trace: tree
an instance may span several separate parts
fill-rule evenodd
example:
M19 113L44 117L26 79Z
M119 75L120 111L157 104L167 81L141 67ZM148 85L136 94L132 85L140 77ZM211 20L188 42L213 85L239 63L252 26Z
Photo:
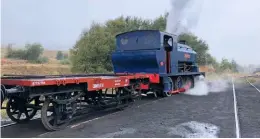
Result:
M22 49L14 50L10 47L8 47L7 53L6 57L9 58L13 58L18 59L27 60L32 63L46 63L48 62L48 58L47 57L43 57L41 56L44 50L43 46L41 44L37 43L32 43L34 44L27 44L25 45L25 49Z
M166 25L166 14L165 16L161 16L157 18L153 21L151 25L151 29L157 29L155 30L165 31Z
M163 16L161 16L153 20L151 20L128 16L126 17L121 16L113 20L109 20L103 24L95 23L93 22L89 29L83 31L80 38L73 47L70 51L70 59L72 66L72 71L79 72L91 73L96 72L109 72L113 69L111 61L111 54L115 49L115 35L125 32L135 30L150 29L154 29L162 31L165 31L166 25L166 18L168 14L167 13ZM207 43L196 36L192 34L182 34L178 39L183 39L187 41L188 45L189 45L197 52L198 64L201 65L205 65L208 63L213 64L217 63L215 59L208 53L209 48Z
M200 65L202 65L215 64L215 60L208 52L209 48L207 43L204 41L200 39L196 36L195 35L190 33L191 34L181 34L178 39L179 40L185 40L187 45L189 45L197 54L197 63Z
M111 54L115 49L115 35L128 31L134 30L145 29L153 29L158 27L162 25L161 28L165 28L165 21L160 16L155 22L151 20L144 20L140 18L134 17L129 17L131 16L125 17L121 16L113 20L109 20L103 25L96 23L92 23L91 27L87 30L82 33L81 38L77 41L75 45L71 50L70 57L72 65L72 70L78 72L85 72L89 73L96 72L110 72L113 68L111 62Z
M7 53L6 57L8 58L21 59L26 60L27 52L27 51L22 49L14 50L10 47L9 47L7 51Z
M12 45L10 43L7 47L7 53L6 57L11 57L11 56L13 52Z
M234 59L232 59L231 64L231 70L234 72L238 72L239 67L240 67Z
M35 44L28 44L25 46L26 50L26 60L30 61L34 61L38 59L42 53L43 53L44 49L42 45L37 43L33 43Z
M230 62L229 63L228 59L224 58L222 58L222 60L220 64L220 70L223 71L232 70L232 66Z
M30 61L34 61L38 59L43 52L44 49L43 48L41 44L35 43L33 44L27 44L25 45L25 49L22 49L14 50L10 47L8 47L7 56L5 57L10 58L14 58L26 60Z
M70 56L72 64L72 70L78 72L78 71L83 72L91 73L96 72L106 72L110 70L111 71L112 70L112 66L110 62L110 57L108 56L111 52L111 49L115 48L114 47L114 42L112 34L111 36L112 31L109 31L109 32L105 30L106 28L98 24L94 23L93 23L90 30L88 32L84 32L84 33L81 38L71 50L71 56ZM112 29L114 28L109 28Z
M57 60L61 60L64 59L64 53L63 55L62 51L58 51L56 57Z

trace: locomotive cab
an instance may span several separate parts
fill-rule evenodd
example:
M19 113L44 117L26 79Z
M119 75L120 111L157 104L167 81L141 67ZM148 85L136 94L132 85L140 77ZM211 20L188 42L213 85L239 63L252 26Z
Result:
M165 35L162 37L164 38L163 41L163 46L166 52L167 51L168 53L168 51L172 51L173 49L173 38L171 36Z

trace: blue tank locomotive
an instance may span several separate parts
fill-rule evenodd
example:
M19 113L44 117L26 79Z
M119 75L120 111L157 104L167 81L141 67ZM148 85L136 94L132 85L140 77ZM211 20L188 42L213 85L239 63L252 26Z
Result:
M116 37L116 49L112 55L112 62L115 73L147 73L158 74L160 78L160 84L151 84L146 88L142 88L142 89L155 92L159 95L170 96L172 91L181 88L188 83L191 83L190 87L194 87L194 77L201 75L205 76L205 73L199 72L199 68L196 63L196 52L192 48L185 44L185 41L178 41L177 36L169 33L163 32L156 30L137 30L118 34Z

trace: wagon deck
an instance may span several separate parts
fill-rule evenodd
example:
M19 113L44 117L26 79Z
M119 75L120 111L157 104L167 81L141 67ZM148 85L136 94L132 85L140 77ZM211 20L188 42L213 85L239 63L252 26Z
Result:
M4 85L12 85L10 86L16 85L29 87L44 86L61 86L86 83L89 91L100 89L113 88L120 87L129 86L130 82L130 80L135 79L149 79L154 82L159 83L159 76L155 74L84 74L80 75L66 75L42 76L22 75L23 76L15 75L4 75L1 79L1 83Z

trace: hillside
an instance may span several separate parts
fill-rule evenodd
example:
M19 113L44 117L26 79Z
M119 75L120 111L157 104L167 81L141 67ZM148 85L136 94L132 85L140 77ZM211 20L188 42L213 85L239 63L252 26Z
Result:
M1 50L1 74L20 74L18 75L25 74L30 74L34 75L45 74L49 75L58 74L69 74L71 73L70 69L70 65L63 65L59 62L61 61L56 60L56 55L58 51L59 50L44 50L43 55L44 56L46 56L49 60L49 62L45 64L35 64L29 63L25 60L9 59L4 58L7 52L7 47L2 47ZM205 72L214 72L214 71L213 67L201 66L200 69L200 71ZM67 51L63 51L63 52L68 53Z
M58 50L47 50L45 49L43 53L43 56L45 56L49 58L50 59L55 59L56 57L56 53L57 55ZM4 58L7 52L7 47L1 47L1 58ZM62 52L68 53L68 51L64 51ZM19 48L15 48L15 47L12 49L17 49Z
M30 74L34 75L45 74L51 75L49 74L67 74L71 73L70 70L70 66L68 65L63 65L57 60L56 59L56 55L58 51L52 50L44 50L43 55L44 56L46 56L49 60L49 62L44 64L35 64L29 63L25 60L8 59L4 58L7 52L7 48L6 47L2 47L1 50L1 75L6 74L20 74L18 75L25 74Z

